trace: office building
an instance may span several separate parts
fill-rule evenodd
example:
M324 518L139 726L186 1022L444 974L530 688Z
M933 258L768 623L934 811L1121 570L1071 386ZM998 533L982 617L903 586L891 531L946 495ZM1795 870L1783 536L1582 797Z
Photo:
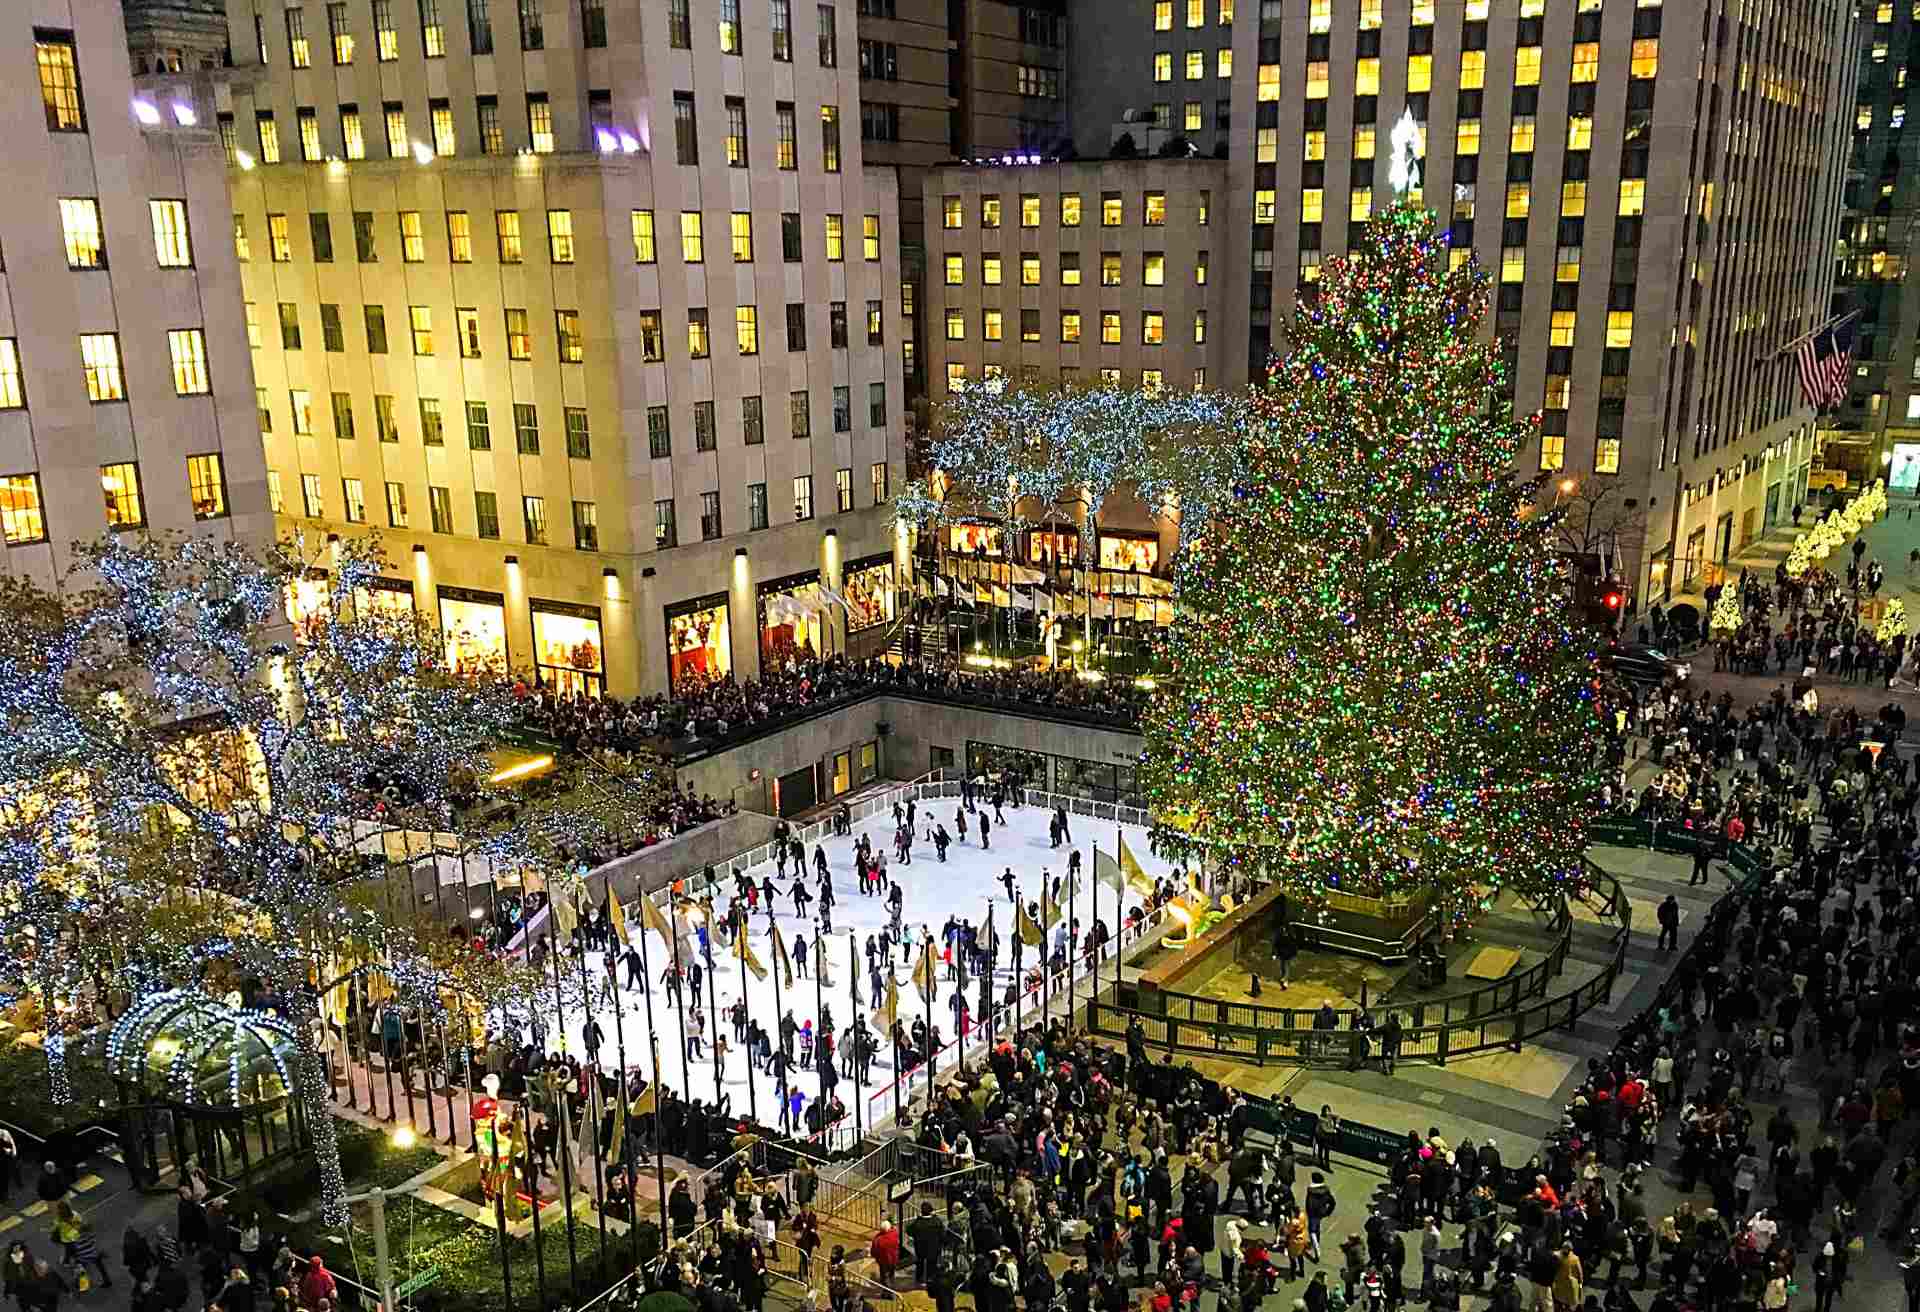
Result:
M1388 179L1392 126L1408 110L1424 134L1423 198L1450 230L1457 260L1472 251L1495 280L1491 324L1510 360L1515 408L1542 414L1541 438L1521 455L1520 473L1618 485L1608 514L1637 606L1700 588L1716 563L1787 516L1805 496L1815 417L1802 400L1791 345L1826 317L1839 224L1844 148L1859 32L1843 0L1760 6L1729 0L1354 0L1118 0L1102 7L1097 35L1075 27L1072 126L1081 157L1104 156L1124 134L1145 154L1184 134L1202 157L1225 153L1228 180L1215 208L1212 275L1233 290L1210 334L1228 342L1219 381L1232 386L1262 375L1297 296L1392 197ZM946 360L934 360L932 390L939 399ZM1169 193L1169 212L1194 207Z
M227 28L224 0L121 0L134 76L218 70L226 64Z
M230 0L227 18L236 68L221 123L233 163L233 238L240 248L274 507L289 530L382 533L396 565L390 588L447 631L455 662L505 664L565 691L660 692L731 674L744 680L791 653L857 651L880 636L893 603L895 537L886 506L904 465L898 206L892 170L867 165L861 136L855 0L587 0L386 0L293 4Z
M202 83L187 81L163 97L134 82L120 6L80 0L35 0L6 8L0 29L20 71L0 100L13 198L0 219L0 524L8 569L52 586L74 561L72 546L117 531L180 531L264 542L271 532L237 267L230 241L224 160Z

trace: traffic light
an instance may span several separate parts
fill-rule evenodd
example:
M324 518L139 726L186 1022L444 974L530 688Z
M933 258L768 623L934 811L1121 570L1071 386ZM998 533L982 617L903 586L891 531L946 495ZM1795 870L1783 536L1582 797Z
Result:
M1609 587L1603 598L1604 608L1616 618L1624 606L1624 594L1616 587Z

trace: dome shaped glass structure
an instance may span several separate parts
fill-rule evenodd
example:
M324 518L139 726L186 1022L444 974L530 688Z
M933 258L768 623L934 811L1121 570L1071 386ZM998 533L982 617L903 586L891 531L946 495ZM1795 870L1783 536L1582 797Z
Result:
M116 1021L106 1043L109 1074L158 1102L198 1108L242 1109L280 1104L289 1093L294 1052L294 1033L287 1023L268 1013L235 1007L186 990L173 990L146 997Z

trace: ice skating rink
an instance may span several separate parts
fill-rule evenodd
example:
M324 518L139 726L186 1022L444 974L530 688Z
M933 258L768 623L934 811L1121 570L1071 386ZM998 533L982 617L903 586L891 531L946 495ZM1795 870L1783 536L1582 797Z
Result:
M778 1123L775 1077L752 1066L744 1046L736 1044L726 1014L744 991L749 1013L776 1041L780 1015L818 1029L822 1005L836 1022L837 1094L852 1114L857 1094L866 1122L894 1114L894 1052L883 1031L867 1080L856 1087L845 1039L856 1010L850 988L859 990L858 1011L871 1019L875 1005L864 947L890 920L887 899L859 893L854 871L854 841L863 832L888 860L888 875L903 888L902 924L917 945L923 927L938 937L950 916L984 927L990 907L999 944L994 997L1002 998L1012 977L1013 910L1001 878L1010 867L1023 902L1040 899L1043 879L1066 874L1069 846L1081 851L1082 871L1071 911L1064 886L1061 910L1077 919L1084 934L1097 917L1118 933L1114 886L1093 880L1095 843L1111 858L1120 834L1143 868L1156 879L1171 873L1171 864L1149 853L1144 827L1069 813L1072 844L1049 848L1049 811L1038 805L1003 808L1006 825L992 828L989 851L979 847L978 812L968 816L967 843L954 842L942 864L927 836L929 815L955 837L958 797L920 799L911 864L895 861L890 799L844 836L822 836L835 897L830 932L820 937L827 958L823 970L812 944L820 924L817 900L804 918L794 911L792 869L781 879L772 860L744 868L756 883L770 876L777 892L772 923L762 907L750 917L749 946L768 972L762 980L716 940L709 983L704 960L699 1004L708 1013L700 1056L682 1038L682 1016L660 979L673 954L660 934L647 930L639 906L626 909L629 938L637 947L644 932L660 1077L666 1086L710 1105L724 1091L736 1113L756 1112L763 1123ZM650 1068L647 998L627 987L623 969L618 1010L602 993L603 952L590 951L587 973L602 1000L593 1013L603 1032L601 1059L608 1067L619 1061L622 1037L627 1067ZM949 1045L937 1062L942 1071L956 1061L952 982L942 968L932 1003L931 1022ZM777 923L791 958L796 935L810 939L806 972L789 987L776 977L770 930ZM896 948L888 959L900 990L900 1018L910 1027L926 1010L911 978L915 957ZM811 1063L796 1063L789 1085L803 1094L802 1114L821 1093L821 1075ZM585 1014L565 1015L566 1052L582 1056ZM716 919L733 893L733 880L723 874L714 895ZM725 1034L729 1047L716 1083L715 1032ZM806 843L808 894L818 895L811 840ZM965 989L969 1007L978 1007L979 981L973 978ZM691 989L683 995L686 1032L692 1034ZM1030 973L1041 953L1028 947L1022 963ZM1140 904L1137 893L1121 895L1127 908ZM1038 1008L1039 996L1025 1004L1024 1017ZM700 893L700 880L688 880L688 894ZM985 1041L977 1024L969 1047ZM560 1039L550 1031L547 1046L557 1048Z

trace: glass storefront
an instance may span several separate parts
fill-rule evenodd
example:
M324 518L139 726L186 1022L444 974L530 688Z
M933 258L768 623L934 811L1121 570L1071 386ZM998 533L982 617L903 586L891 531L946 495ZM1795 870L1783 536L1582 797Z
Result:
M356 591L354 601L356 614L375 622L380 631L411 631L416 622L413 585L408 581L377 577L369 580Z
M1054 775L1053 791L1094 801L1136 806L1144 805L1138 782L1136 766L1124 763L1091 761L1055 755L1052 759Z
M1028 540L1028 559L1031 564L1068 565L1077 562L1079 554L1078 534L1071 530L1037 529L1030 532Z
M783 667L789 661L810 661L825 655L829 644L829 607L820 585L818 570L814 570L760 583L756 590L763 671L772 671Z
M851 635L884 624L895 618L896 611L894 563L891 554L854 561L843 571L843 592L848 608L848 630Z
M676 696L691 694L710 684L725 679L731 671L729 607L726 594L720 593L672 604L665 610L670 690Z
M440 620L450 667L457 672L488 671L504 673L508 667L509 654L503 595L448 586L438 588Z
M1048 757L1040 753L969 740L967 751L967 769L970 777L1043 790L1049 787Z
M1160 545L1158 538L1144 535L1138 536L1102 533L1099 540L1100 554L1099 560L1102 569L1121 570L1151 575L1159 563Z
M599 608L533 598L530 602L536 677L541 685L564 695L602 696L605 689L604 645Z
M330 578L326 573L315 570L286 584L285 608L288 618L297 636L304 639L308 637L314 625L325 621L329 611L331 594Z
M993 557L1000 557L1003 553L1002 543L1003 531L1000 525L960 523L949 525L948 551L956 554L971 557L982 554Z

